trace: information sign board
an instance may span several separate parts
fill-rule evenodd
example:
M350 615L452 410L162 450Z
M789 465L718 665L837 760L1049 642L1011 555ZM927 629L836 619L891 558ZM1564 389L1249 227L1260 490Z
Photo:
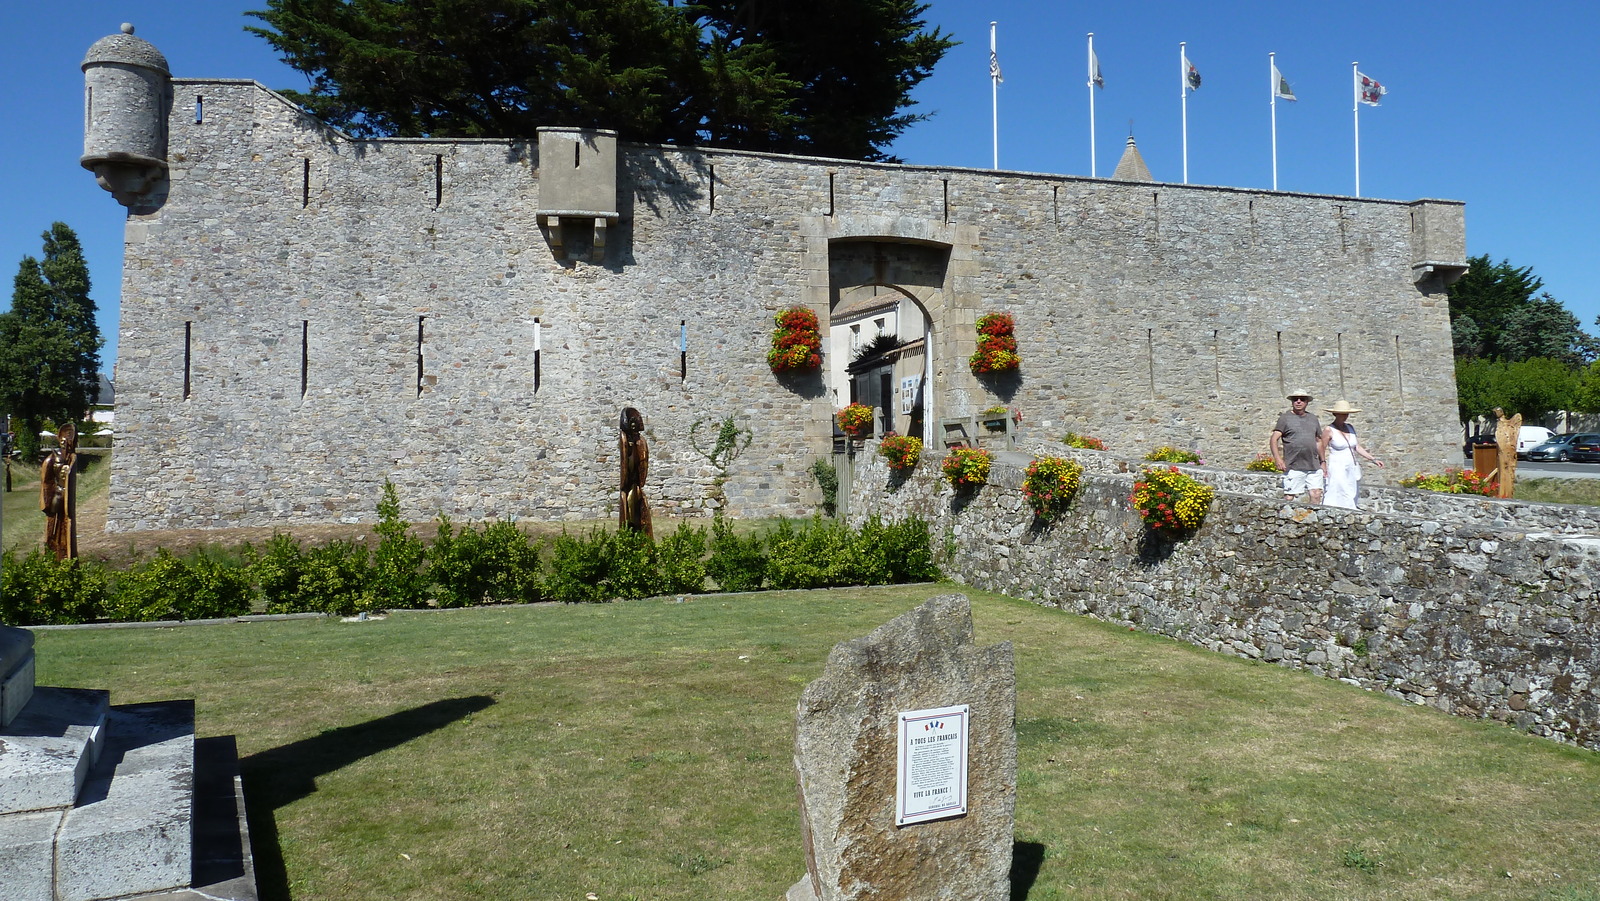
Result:
M967 782L969 705L958 705L932 709L903 712L898 716L898 765L896 807L896 826L963 815L967 812Z

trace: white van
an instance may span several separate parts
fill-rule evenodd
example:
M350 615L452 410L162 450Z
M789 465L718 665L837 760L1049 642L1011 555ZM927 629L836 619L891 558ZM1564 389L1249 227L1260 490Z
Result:
M1519 459L1526 459L1528 451L1550 439L1554 433L1549 429L1538 426L1520 426L1517 444L1517 455Z

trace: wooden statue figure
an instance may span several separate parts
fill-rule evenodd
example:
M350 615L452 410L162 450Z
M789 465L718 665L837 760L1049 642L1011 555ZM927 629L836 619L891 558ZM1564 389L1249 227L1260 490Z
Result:
M46 516L46 546L58 560L77 557L75 525L75 481L77 432L75 426L69 423L57 432L58 446L45 460L41 468L41 510Z
M1493 412L1497 418L1495 437L1498 448L1498 498L1509 498L1513 497L1517 458L1517 450L1523 418L1520 413L1510 418L1505 417L1502 408L1496 407Z
M647 537L653 537L650 514L644 493L644 487L648 474L648 447L642 433L644 426L642 416L635 408L627 407L621 413L619 424L619 455L621 463L620 484L619 527L643 532Z

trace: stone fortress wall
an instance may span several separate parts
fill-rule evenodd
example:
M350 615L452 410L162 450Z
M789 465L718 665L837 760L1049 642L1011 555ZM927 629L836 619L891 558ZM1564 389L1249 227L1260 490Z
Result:
M806 303L825 321L840 294L870 283L916 298L933 330L929 422L1004 402L1019 408L1034 434L1086 431L1126 450L1172 443L1239 467L1261 448L1288 389L1310 388L1322 403L1344 395L1364 408L1362 431L1396 471L1439 468L1460 458L1445 282L1466 264L1462 206L1450 201L1404 202L964 169L866 163L627 143L585 134L565 160L567 144L492 140L349 140L254 82L174 78L166 106L166 178L133 208L127 226L118 374L119 447L108 522L114 530L371 520L385 478L416 517L577 519L606 517L615 510L617 413L626 405L643 411L653 458L647 493L657 513L709 513L718 474L691 446L730 414L754 436L723 485L727 508L745 515L808 515L820 499L810 465L831 452L834 396L821 375L775 376L764 362L775 311ZM583 148L615 149L615 215L591 228L541 216L541 198L586 161ZM1012 311L1023 365L1014 378L979 381L967 368L979 313ZM679 357L680 322L687 328L687 359Z

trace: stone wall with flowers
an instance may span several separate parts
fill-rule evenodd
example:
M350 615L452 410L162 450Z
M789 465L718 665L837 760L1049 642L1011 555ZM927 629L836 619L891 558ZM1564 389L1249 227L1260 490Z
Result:
M1204 523L1188 537L1174 540L1146 530L1128 501L1135 475L1090 468L1072 505L1048 526L1035 522L1020 492L1025 463L996 461L987 486L957 494L940 478L937 457L924 460L910 477L892 476L877 457L859 455L848 507L853 522L874 512L890 519L913 513L923 517L948 556L939 562L948 574L966 583L1196 644L1211 650L1306 670L1462 716L1493 718L1546 737L1600 749L1600 532L1589 519L1562 531L1516 528L1516 507L1529 508L1522 521L1546 524L1535 504L1435 495L1426 499L1435 510L1457 505L1465 515L1437 516L1354 511L1285 502L1280 498L1220 490ZM1512 511L1500 522L1487 522L1476 514L1484 502ZM1214 472L1188 468L1203 481Z

